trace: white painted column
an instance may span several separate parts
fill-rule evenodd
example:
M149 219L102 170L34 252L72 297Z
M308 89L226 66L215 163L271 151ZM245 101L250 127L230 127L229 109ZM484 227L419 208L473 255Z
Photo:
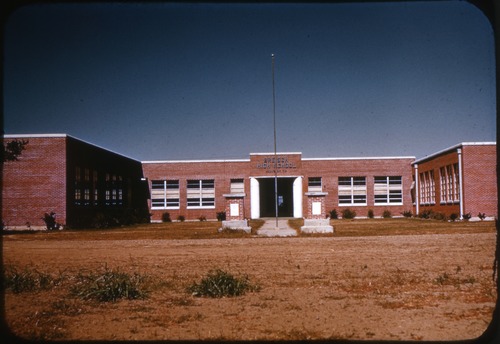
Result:
M302 218L303 214L303 206L302 201L303 203L302 181L303 177L298 177L294 180L293 185L293 217L296 218Z
M419 215L419 207L420 197L419 193L420 193L419 181L418 164L416 164L414 165L415 187L415 196L416 214L414 215Z
M457 149L458 157L458 162L459 174L458 172L459 178L459 203L460 219L463 219L464 211L464 204L463 199L464 201L463 194L463 176L462 171L463 167L462 162L462 151L459 147L459 149Z
M250 194L251 218L254 219L260 218L260 198L259 181L255 178L250 177Z

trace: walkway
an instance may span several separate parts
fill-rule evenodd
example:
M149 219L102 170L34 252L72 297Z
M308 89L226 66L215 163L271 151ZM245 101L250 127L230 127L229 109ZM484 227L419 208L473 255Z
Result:
M282 237L297 236L297 232L295 230L288 226L288 218L278 218L278 227L276 227L276 218L264 218L265 222L261 228L257 231L257 235L261 236L274 237Z

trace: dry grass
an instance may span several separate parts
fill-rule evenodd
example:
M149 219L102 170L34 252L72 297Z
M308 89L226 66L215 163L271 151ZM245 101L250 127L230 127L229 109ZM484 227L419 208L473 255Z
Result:
M264 220L248 220L252 230L250 234L240 231L233 232L229 231L218 232L222 222L208 221L157 223L143 224L111 229L89 229L54 231L25 232L21 233L11 232L4 232L3 239L8 240L11 235L15 235L16 240L37 240L41 237L45 240L76 240L80 241L95 240L155 240L160 239L171 240L194 239L248 238L255 236L256 231L263 225ZM330 220L330 224L334 227L334 234L300 234L300 228L303 224L303 219L289 219L289 225L299 233L298 237L348 237L371 236L400 235L474 233L495 232L495 222L491 221L471 222L451 222L431 220L400 218L402 219L374 219Z

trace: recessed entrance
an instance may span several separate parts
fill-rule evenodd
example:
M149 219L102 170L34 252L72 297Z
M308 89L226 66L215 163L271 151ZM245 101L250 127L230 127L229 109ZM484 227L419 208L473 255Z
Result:
M277 179L278 209L278 217L293 217L294 210L293 185L295 178L286 177ZM275 206L275 178L259 178L260 210L260 217L274 217L276 213Z

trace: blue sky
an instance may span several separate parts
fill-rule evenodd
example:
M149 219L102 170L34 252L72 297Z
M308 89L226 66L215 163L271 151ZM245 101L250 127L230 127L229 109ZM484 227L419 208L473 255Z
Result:
M19 9L11 15L6 25L4 45L4 130L6 134L65 133L139 160L247 158L249 152L273 152L272 52L276 55L275 72L277 151L301 152L307 157L423 156L462 142L496 140L496 112L494 42L493 31L485 16L473 6L463 1L421 2L302 4L72 4L37 5Z

